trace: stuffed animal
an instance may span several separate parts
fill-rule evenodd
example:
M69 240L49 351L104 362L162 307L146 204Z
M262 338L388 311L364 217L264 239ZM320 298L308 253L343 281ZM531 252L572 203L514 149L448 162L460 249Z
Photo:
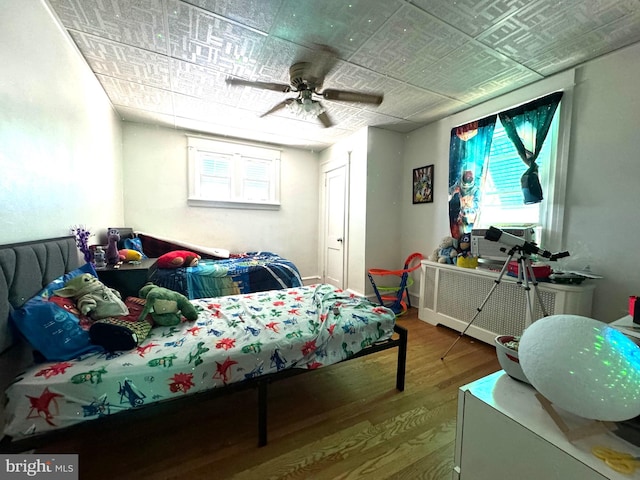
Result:
M113 265L117 264L120 260L117 244L120 239L119 231L115 229L109 229L107 237L107 244L106 259L108 265Z
M430 258L431 260L439 263L450 264L455 264L458 253L457 246L457 240L452 237L445 237L442 241L440 245L436 248Z
M465 233L460 236L458 243L458 249L459 253L458 256L467 257L471 256L471 233Z
M456 262L457 266L465 268L476 268L478 265L478 258L473 256L471 252L471 234L467 233L461 234L458 244L458 251L459 251Z
M184 250L176 250L166 253L158 258L157 263L158 268L169 268L192 267L197 265L201 257L197 254L193 252Z
M438 262L445 264L455 264L458 255L458 251L452 246L448 246L440 249L438 255Z
M120 293L113 289L106 287L100 280L90 273L85 273L72 278L66 282L64 287L53 292L55 295L66 298L73 298L77 307L83 315L87 315L95 320L110 317L125 315L129 313L128 309L121 299Z
M136 250L128 249L120 249L118 252L120 261L127 262L139 262L142 258L142 254Z
M198 317L197 310L185 296L177 292L149 283L139 291L139 297L147 300L145 306L138 320L144 319L150 312L154 323L163 326L171 326L179 324L181 320L180 314L190 321L195 321Z

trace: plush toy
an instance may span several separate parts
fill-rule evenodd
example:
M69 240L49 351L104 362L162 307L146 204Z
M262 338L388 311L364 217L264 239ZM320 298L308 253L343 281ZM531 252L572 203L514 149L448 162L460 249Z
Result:
M460 236L458 243L458 249L459 253L458 256L467 257L471 256L471 233L465 233Z
M184 295L174 291L149 283L140 289L139 297L147 300L144 309L140 315L139 320L144 319L150 312L154 323L163 326L171 326L179 324L181 320L180 314L190 321L196 320L198 316L196 309Z
M439 256L438 261L439 263L448 264L455 264L457 258L458 252L453 246L449 246L440 249L438 255Z
M439 263L450 264L455 264L458 253L457 246L457 240L452 237L445 237L439 246L435 249L433 253L430 257L431 260Z
M128 309L121 299L120 293L113 289L107 287L97 278L88 272L77 276L67 281L64 287L53 292L55 295L66 298L73 298L77 307L83 315L89 315L93 320L111 317L125 315L129 313Z
M129 249L120 249L118 252L120 261L127 262L135 262L140 261L142 257L141 253L135 250Z
M120 260L117 244L120 239L119 231L115 229L109 229L107 237L107 244L106 259L108 265L113 265L117 264Z
M463 268L477 268L478 264L478 258L473 256L471 252L471 233L463 233L458 242L458 251L459 251L456 262L456 265Z
M158 268L169 268L192 267L197 265L201 257L196 253L184 250L176 250L167 253L159 257L157 263Z

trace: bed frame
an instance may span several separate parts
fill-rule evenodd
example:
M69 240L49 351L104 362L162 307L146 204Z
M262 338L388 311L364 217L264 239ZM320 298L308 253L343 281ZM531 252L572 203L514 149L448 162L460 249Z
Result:
M77 268L81 264L74 237L61 237L51 239L0 246L0 352L0 384L3 392L16 375L25 369L31 361L29 345L12 333L8 320L10 311L20 307L56 278ZM0 440L0 453L20 452L41 446L55 438L80 429L98 427L107 422L121 421L130 422L133 417L160 411L179 409L203 399L254 387L258 392L258 446L267 445L267 419L268 385L273 382L311 371L303 369L289 369L185 397L147 405L143 408L121 412L116 415L101 418L47 433L14 441L11 437L5 436ZM408 332L405 328L395 324L394 329L396 333L391 339L373 345L342 361L347 361L392 348L397 348L396 390L404 391Z

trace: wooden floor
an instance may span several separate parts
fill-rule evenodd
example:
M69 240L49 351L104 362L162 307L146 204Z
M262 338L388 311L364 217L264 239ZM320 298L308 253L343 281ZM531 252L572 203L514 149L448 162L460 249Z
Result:
M108 479L261 479L450 479L453 462L458 387L500 369L493 347L464 336L442 361L441 356L458 336L458 332L419 321L415 308L397 321L409 330L406 387L404 392L395 391L396 348L280 381L269 386L269 444L257 448L257 390L246 390L203 401L184 410L111 427L79 433L42 448L38 452L79 453L81 480Z

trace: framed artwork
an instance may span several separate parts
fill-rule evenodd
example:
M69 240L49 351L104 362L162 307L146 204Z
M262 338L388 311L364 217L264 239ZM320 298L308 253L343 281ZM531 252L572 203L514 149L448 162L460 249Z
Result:
M428 203L433 202L433 182L434 164L413 169L412 186L413 184L413 204Z

